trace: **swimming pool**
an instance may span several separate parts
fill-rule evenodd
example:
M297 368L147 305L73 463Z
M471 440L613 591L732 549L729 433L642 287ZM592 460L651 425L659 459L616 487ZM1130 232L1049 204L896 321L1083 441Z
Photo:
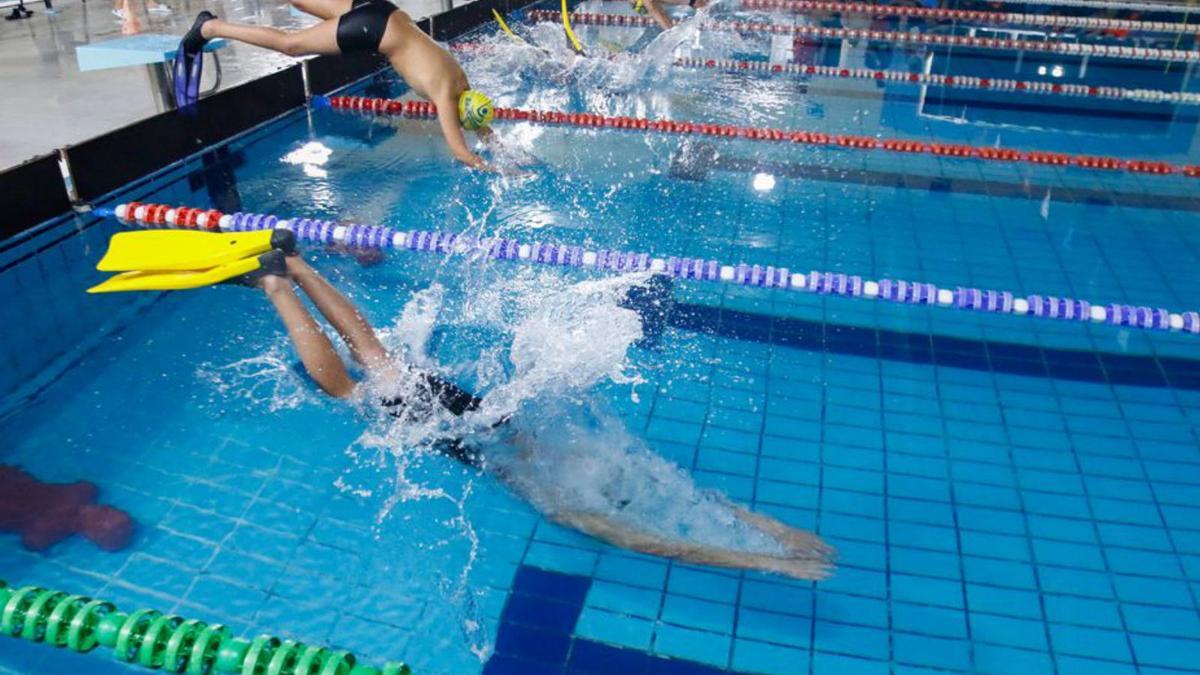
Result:
M820 584L685 565L616 549L551 523L497 481L435 455L408 452L404 432L368 413L322 399L299 374L278 321L258 294L237 287L134 297L83 296L115 221L81 218L53 224L0 252L10 338L5 342L4 459L49 480L89 479L142 526L134 546L114 555L74 539L41 556L4 539L0 567L9 583L36 583L225 624L247 636L266 632L348 649L371 661L405 660L419 673L664 672L1185 672L1200 664L1200 437L1200 366L1195 335L679 280L661 336L635 346L595 273L396 251L383 260L308 249L314 264L349 293L393 344L483 392L516 396L545 428L561 422L564 452L580 469L553 474L582 490L604 472L638 467L613 447L642 447L679 465L678 490L692 482L827 538L840 552L836 575ZM533 175L502 178L452 168L429 122L301 110L107 198L101 207L133 200L309 217L834 272L1168 308L1195 309L1192 276L1200 255L1195 178L731 139L526 124L497 125L510 163L530 159ZM805 64L924 69L923 53L863 45L837 50L762 35L680 31L681 44L636 44L645 60L620 50L640 39L637 29L577 26L581 41L617 53L566 67L488 32L460 52L473 82L503 105L1199 164L1191 107L927 89L914 85L675 68L674 58L751 60L781 54ZM928 67L940 72L1034 79L1076 63L998 53L938 54ZM1079 80L1162 90L1190 86L1181 71L1098 59ZM6 640L0 669L19 673L122 666ZM532 23L519 32L564 60L561 27ZM352 88L351 94L396 95L401 89L388 77Z

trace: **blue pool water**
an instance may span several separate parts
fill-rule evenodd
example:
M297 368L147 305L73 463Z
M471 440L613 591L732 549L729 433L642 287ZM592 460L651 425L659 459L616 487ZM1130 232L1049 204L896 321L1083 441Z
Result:
M565 464L540 476L582 494L611 472L648 466L642 451L678 464L681 473L659 475L668 492L689 496L692 482L789 524L816 531L840 550L836 574L817 585L768 574L691 566L615 548L554 524L495 479L411 447L412 435L369 410L323 399L298 372L282 327L259 292L236 288L119 297L83 295L116 222L80 217L50 224L0 251L5 335L0 459L52 481L90 480L141 525L131 549L107 554L76 538L43 555L24 552L11 535L0 538L0 577L224 623L243 635L271 634L349 649L373 663L402 658L420 673L919 673L1172 673L1200 671L1200 356L1194 336L686 282L673 285L673 307L655 344L629 345L614 302L586 273L396 253L379 262L311 248L305 254L387 333L386 341L489 396L518 398L527 424ZM624 132L497 124L509 160L526 155L534 175L503 179L454 167L429 122L374 120L326 111L295 111L219 149L119 191L101 206L133 200L305 216L738 261L1192 310L1200 243L1196 180L726 140L694 141ZM914 87L680 71L659 64L677 45L649 42L645 60L626 54L565 67L486 34L493 51L468 52L467 73L502 106L602 112L1200 163L1195 111L1028 97L974 97L963 115ZM0 673L125 671L111 662L7 640L0 651ZM769 54L770 40L681 32L686 55ZM942 66L1031 77L1006 53ZM1129 86L1187 87L1187 77L1137 72ZM564 58L558 29L534 25L523 34ZM580 29L584 41L632 44L636 31ZM867 53L849 45L814 57L858 66ZM400 94L386 76L350 93ZM688 523L687 509L666 501L662 521ZM1123 67L1095 64L1096 77L1120 79Z

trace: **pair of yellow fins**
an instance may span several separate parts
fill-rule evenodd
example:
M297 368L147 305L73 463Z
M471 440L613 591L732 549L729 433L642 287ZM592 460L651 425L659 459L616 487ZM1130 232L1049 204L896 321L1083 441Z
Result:
M218 233L188 230L143 230L118 233L111 238L107 252L96 266L98 271L119 273L86 291L92 293L193 289L223 282L255 283L263 274L284 274L286 267L284 256L295 251L295 236L290 230L277 229L234 233Z

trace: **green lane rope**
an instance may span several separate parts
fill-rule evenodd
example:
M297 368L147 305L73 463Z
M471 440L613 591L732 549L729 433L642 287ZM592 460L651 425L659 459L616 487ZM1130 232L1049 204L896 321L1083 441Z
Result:
M412 675L407 664L390 663L381 668L358 663L354 654L264 635L250 641L234 637L229 629L221 625L164 614L154 609L141 609L128 614L120 612L113 603L35 586L12 588L0 579L0 632L5 636L43 643L83 653L100 646L111 648L117 660L150 668L190 675L209 675L215 673L237 673L241 675Z

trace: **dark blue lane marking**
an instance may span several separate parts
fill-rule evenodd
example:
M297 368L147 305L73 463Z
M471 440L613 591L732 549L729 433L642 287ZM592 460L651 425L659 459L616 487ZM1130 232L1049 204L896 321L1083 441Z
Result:
M966 369L1100 383L1194 390L1200 390L1200 360L1062 349L987 340L975 340L865 327L828 324L820 321L791 318L696 304L677 303L661 314L663 323L671 327L741 340L902 362L943 365Z
M634 649L617 647L572 636L592 580L588 577L554 572L521 565L516 573L511 590L502 613L495 643L495 652L484 666L484 675L684 675L717 675L731 672L687 660L664 658Z

